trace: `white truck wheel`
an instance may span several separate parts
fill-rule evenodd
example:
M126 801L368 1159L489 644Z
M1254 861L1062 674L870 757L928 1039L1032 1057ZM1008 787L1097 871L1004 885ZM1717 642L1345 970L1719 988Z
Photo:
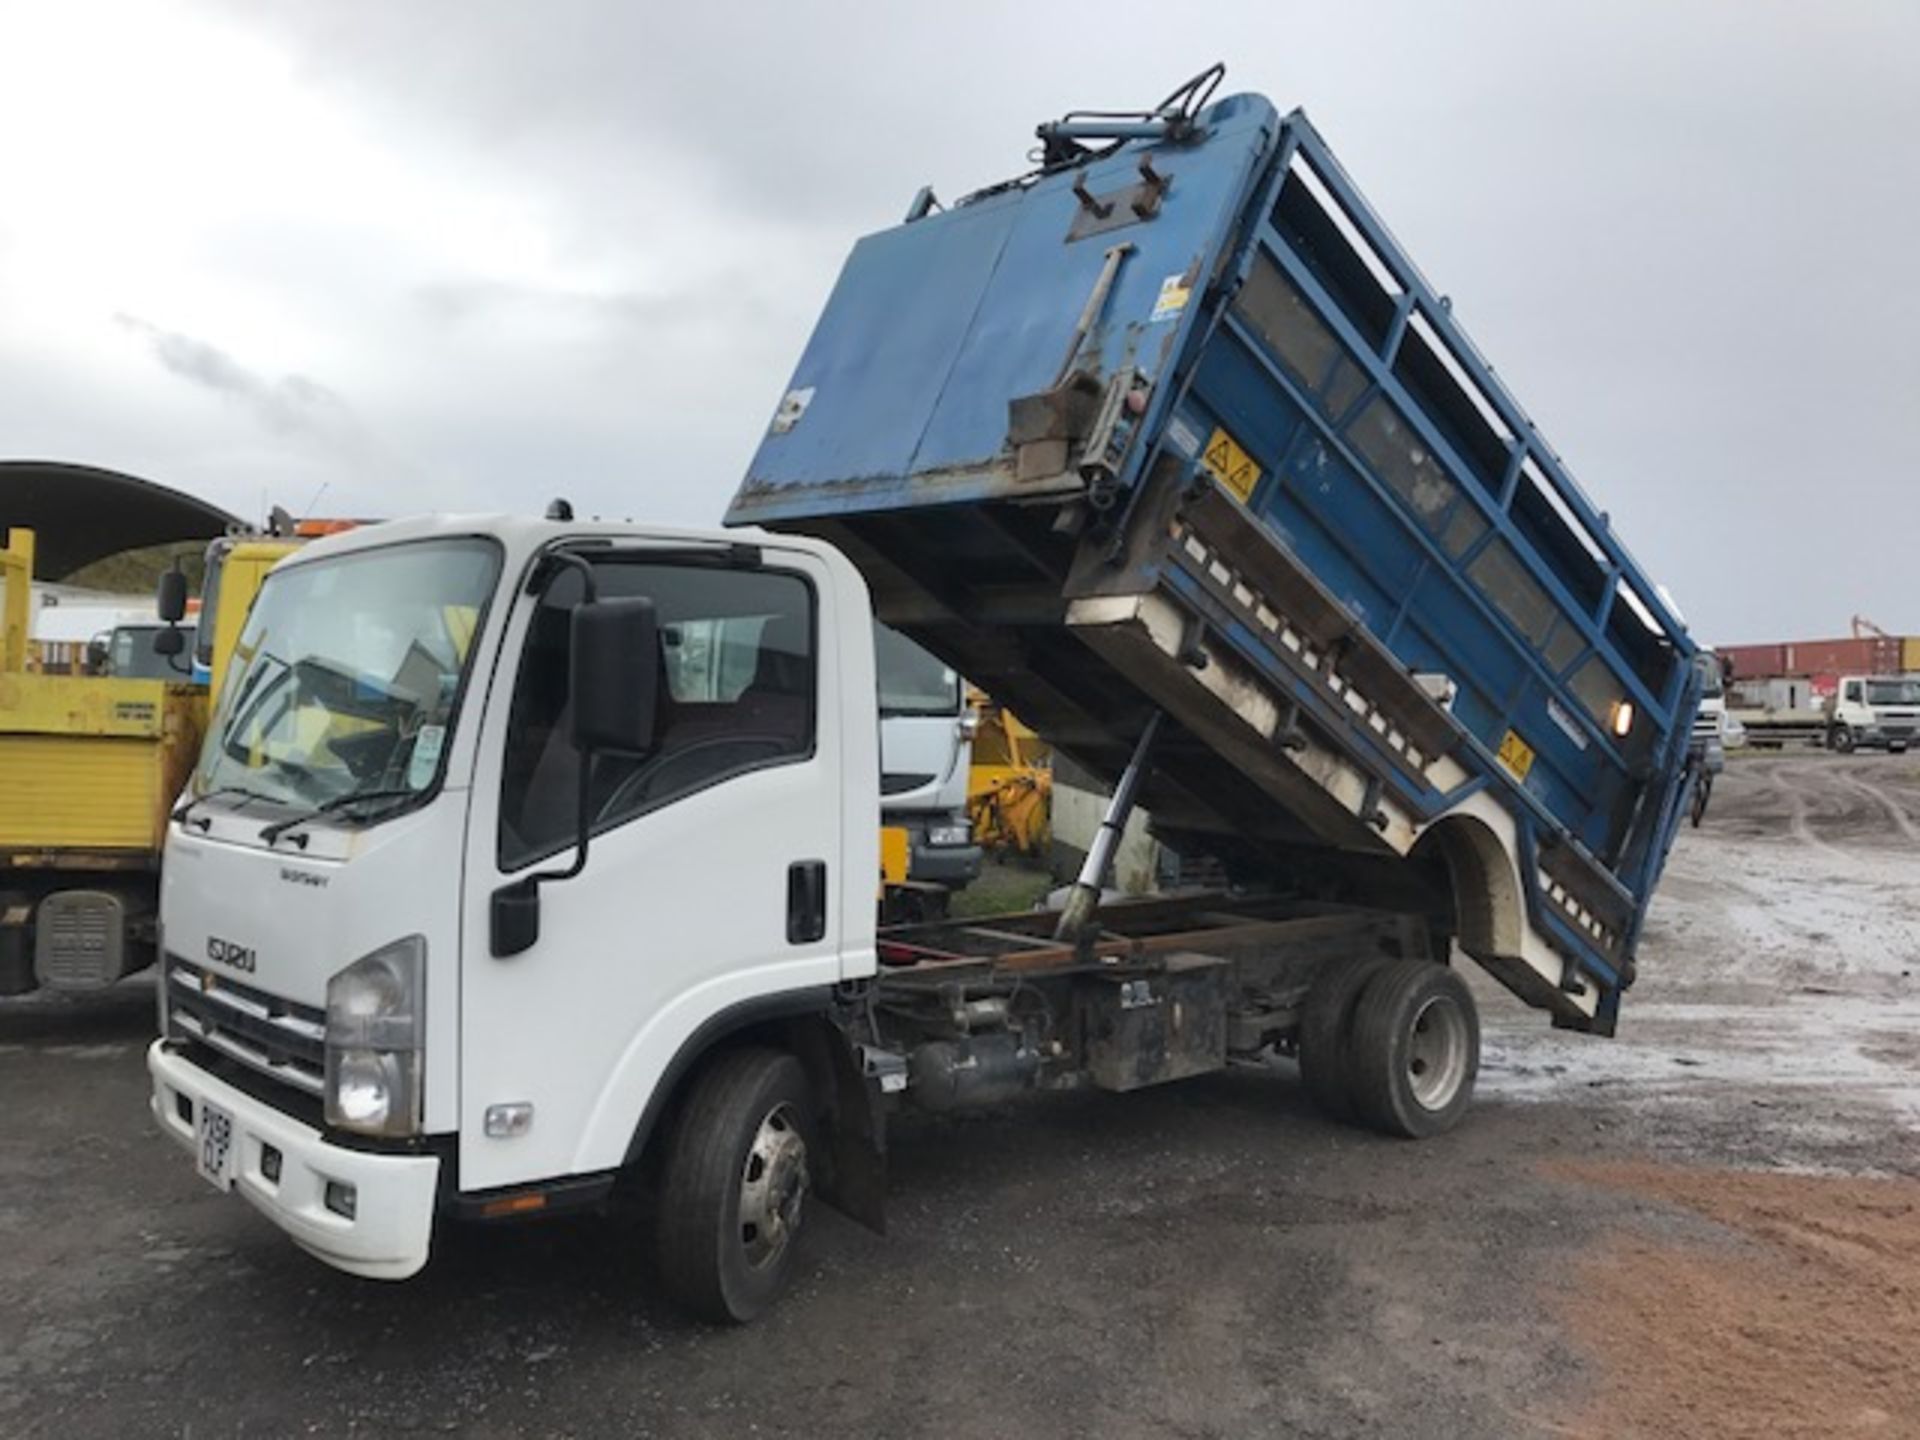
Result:
M671 1297L695 1315L715 1323L745 1324L765 1311L777 1297L790 1270L803 1220L816 1132L807 1077L799 1060L779 1050L745 1048L721 1053L705 1065L680 1109L667 1142L656 1233L659 1273Z

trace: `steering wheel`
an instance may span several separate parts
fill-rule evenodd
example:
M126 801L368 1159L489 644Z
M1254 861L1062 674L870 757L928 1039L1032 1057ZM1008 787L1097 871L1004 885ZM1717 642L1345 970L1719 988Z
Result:
M611 818L641 806L663 779L670 777L687 761L712 751L725 749L741 751L734 764L779 754L790 749L793 742L787 737L752 734L730 734L701 739L645 760L618 784L597 810L596 821ZM717 774L726 766L710 764L704 768Z

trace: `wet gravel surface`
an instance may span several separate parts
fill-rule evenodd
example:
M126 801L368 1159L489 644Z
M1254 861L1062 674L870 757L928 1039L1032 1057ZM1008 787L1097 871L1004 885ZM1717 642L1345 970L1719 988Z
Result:
M1886 1243L1920 1171L1914 975L1920 974L1920 766L1904 757L1737 759L1703 828L1682 838L1616 1042L1557 1034L1488 985L1482 1099L1461 1131L1422 1145L1376 1139L1325 1123L1286 1073L1237 1073L1129 1097L1075 1096L899 1132L891 1235L882 1239L821 1213L795 1293L759 1327L726 1333L685 1323L653 1296L628 1227L613 1219L447 1234L426 1274L399 1286L349 1280L302 1256L241 1202L212 1193L146 1117L142 1055L152 997L138 984L80 1004L0 1002L0 1435L637 1435L1486 1436L1789 1433L1794 1424L1689 1407L1689 1366L1665 1367L1673 1406L1612 1404L1624 1379L1606 1336L1630 1333L1642 1349L1679 1343L1660 1329L1699 1310L1634 1302L1680 1274L1713 1304L1721 1253L1763 1260L1779 1237L1740 1218L1854 1202L1820 1187L1874 1185L1860 1243ZM1717 1214L1701 1176L1722 1168L1812 1185ZM1792 1314L1751 1342L1774 1370L1833 1363L1794 1341ZM1844 1314L1851 1283L1901 1286L1903 1276L1836 1260L1820 1291ZM1895 1389L1859 1414L1880 1434L1920 1433Z

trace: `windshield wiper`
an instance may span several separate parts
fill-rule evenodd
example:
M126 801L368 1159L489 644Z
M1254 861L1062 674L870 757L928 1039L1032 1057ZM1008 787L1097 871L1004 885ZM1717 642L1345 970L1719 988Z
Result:
M195 808L219 796L238 796L248 800L269 801L272 797L241 785L234 784L218 786L200 795L182 802L170 813L170 822L184 823ZM200 822L204 830L210 822L204 819Z
M421 791L403 788L382 788L351 792L331 798L308 811L262 827L260 838L270 845L288 831L322 816L334 813L357 803L393 799L410 799L421 795Z

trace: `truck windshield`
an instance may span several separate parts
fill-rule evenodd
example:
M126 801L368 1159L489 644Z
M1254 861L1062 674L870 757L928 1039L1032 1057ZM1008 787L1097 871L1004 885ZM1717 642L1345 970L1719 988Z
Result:
M1868 680L1866 684L1866 700L1869 705L1920 705L1920 678L1902 679Z
M928 716L957 715L961 707L961 686L958 674L904 635L876 622L874 627L879 704L882 716Z
M488 540L460 539L403 544L289 567L272 573L255 602L238 645L196 777L196 794L236 786L305 810L360 795L404 798L436 785L475 635L501 566L498 547Z

